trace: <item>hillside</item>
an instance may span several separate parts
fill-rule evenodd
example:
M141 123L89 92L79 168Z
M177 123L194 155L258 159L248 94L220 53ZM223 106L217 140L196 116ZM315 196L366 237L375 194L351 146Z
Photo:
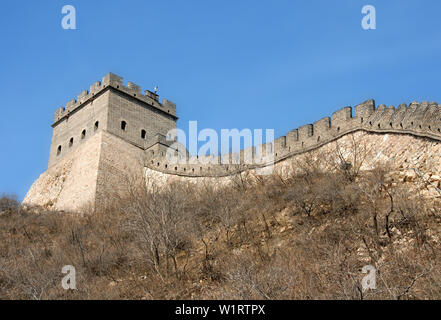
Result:
M439 142L403 135L370 135L358 133L343 138L332 144L287 160L269 176L258 176L250 172L239 174L222 181L200 179L196 182L178 178L161 183L147 174L146 183L139 185L126 180L127 197L113 198L103 208L81 214L47 211L43 208L20 208L13 202L3 198L0 219L0 299L17 299L441 299L440 237L441 225L439 159ZM77 290L64 290L61 286L63 265L74 265L77 275ZM372 264L377 270L376 289L363 291L361 283L363 277L362 268Z

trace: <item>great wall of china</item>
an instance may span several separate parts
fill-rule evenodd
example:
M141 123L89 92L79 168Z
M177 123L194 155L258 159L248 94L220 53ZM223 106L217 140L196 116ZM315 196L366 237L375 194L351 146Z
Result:
M319 149L350 136L364 134L372 138L366 141L374 146L385 136L391 137L390 141L395 139L399 146L390 146L387 150L394 150L390 157L397 157L413 144L430 146L430 150L425 152L434 156L434 161L439 164L439 149L441 138L441 107L435 102L412 102L409 106L402 104L396 108L383 105L377 107L372 99L353 107L345 107L318 121L295 129L269 143L244 150L237 154L227 154L222 157L190 157L186 151L179 164L169 163L165 155L172 142L166 140L166 133L177 126L176 105L168 100L159 101L156 94L147 90L142 95L140 86L130 82L124 85L121 77L110 73L66 105L55 112L53 127L54 131L49 159L49 167L32 186L23 203L61 210L76 210L87 203L97 203L111 189L116 192L116 186L128 169L136 175L144 176L145 172L156 172L163 177L176 176L184 179L228 177L243 172L270 165L279 165L296 156ZM262 163L259 158L271 152L273 156L271 163ZM252 162L246 161L249 157L254 158ZM226 164L225 157L230 160Z

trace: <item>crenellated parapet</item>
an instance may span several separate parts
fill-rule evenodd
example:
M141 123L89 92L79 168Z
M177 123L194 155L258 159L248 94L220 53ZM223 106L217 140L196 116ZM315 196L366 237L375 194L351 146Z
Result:
M194 182L228 181L217 177L228 177L255 169L257 174L271 174L273 164L280 163L279 170L284 168L283 161L314 150L352 133L361 132L372 133L365 136L367 143L373 143L372 148L380 154L384 139L373 134L393 134L385 145L386 149L396 149L391 152L394 162L398 153L404 153L399 162L406 162L410 154L431 144L431 155L439 153L437 142L441 141L441 109L437 102L428 102L401 104L397 108L384 105L376 106L374 100L368 100L354 107L345 107L311 124L303 125L268 143L246 148L237 153L204 156L190 155L186 147L178 142L172 133L176 128L176 104L165 99L160 102L157 93L143 89L133 82L122 83L124 79L111 72L85 90L81 91L76 98L55 111L48 169L34 184L23 202L32 205L44 206L56 210L79 211L92 204L96 209L105 204L107 200L125 196L127 192L126 182L144 181L148 178L168 181L166 174L174 179L178 176L193 178L213 177L214 179L193 179ZM425 141L403 136L396 134L423 137ZM251 131L243 130L237 134L243 137ZM395 143L404 143L396 148L389 148ZM228 137L237 139L236 132Z
M174 103L164 99L160 103L158 95L154 92L147 90L145 90L143 94L141 87L129 81L128 80L127 85L123 85L123 78L112 73L109 73L103 77L101 81L97 81L90 86L88 90L84 90L77 95L77 98L70 101L64 106L59 108L55 111L53 127L62 120L69 116L81 108L87 103L91 101L107 90L112 89L117 91L127 96L129 96L150 106L163 113L171 116L177 119L176 112L176 106Z
M373 133L388 133L407 134L441 141L441 109L439 104L435 102L412 102L409 106L402 104L397 107L380 105L376 108L374 100L368 100L354 107L355 115L351 106L345 107L333 113L331 117L326 117L312 124L304 125L289 132L284 136L277 138L271 143L242 150L239 154L226 154L222 158L230 161L221 161L221 157L211 157L211 161L196 161L188 156L181 162L174 164L170 164L165 157L148 155L145 164L148 168L169 174L192 177L219 177L232 175L247 170L264 167L284 160L295 155L313 150L350 133L361 131ZM261 160L268 155L272 155L271 159ZM252 161L245 161L251 157Z
M374 100L368 100L352 108L348 106L336 111L329 117L325 117L313 123L301 126L276 139L271 143L248 148L237 153L226 154L221 156L210 156L202 157L189 155L184 146L175 151L179 160L174 164L166 157L167 151L173 143L167 140L164 133L155 133L156 128L152 128L154 136L149 128L138 128L134 123L136 118L126 121L124 111L120 116L116 110L112 108L112 117L108 120L110 124L107 130L145 150L145 165L152 169L169 174L189 176L228 176L246 170L263 167L283 160L295 155L310 151L350 133L361 130L366 132L379 133L390 133L409 134L437 140L441 140L441 109L436 102L413 102L408 105L402 104L397 107L382 105L376 106ZM84 90L77 95L77 99L71 100L63 107L56 110L53 127L108 90L112 90L126 99L133 99L144 104L159 114L170 117L176 122L176 104L165 99L160 102L157 94L148 90L143 91L140 86L132 82L123 83L123 78L112 73L108 73L101 80L92 84L88 90ZM128 133L116 127L123 122L128 122L129 129L136 127L133 137ZM148 139L137 141L140 129L146 129ZM147 123L151 120L142 118ZM114 103L118 109L120 104Z

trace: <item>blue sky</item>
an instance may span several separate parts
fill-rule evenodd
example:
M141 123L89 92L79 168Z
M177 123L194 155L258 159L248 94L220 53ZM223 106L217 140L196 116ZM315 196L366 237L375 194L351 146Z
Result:
M0 71L1 116L0 121L0 193L16 193L21 200L33 181L46 169L52 132L50 126L54 111L110 71L147 89L159 85L160 97L176 102L179 118L178 127L187 130L189 120L197 120L199 129L212 128L220 132L220 128L274 128L276 138L301 125L313 122L344 106L357 104L372 97L378 104L397 105L415 100L441 101L441 29L439 25L440 1L418 0L341 0L257 1L253 0L219 1L129 1L54 1L17 1L2 1L0 9ZM77 16L77 30L61 29L61 8L67 4L74 5ZM363 5L374 5L377 12L377 29L366 31L361 28Z

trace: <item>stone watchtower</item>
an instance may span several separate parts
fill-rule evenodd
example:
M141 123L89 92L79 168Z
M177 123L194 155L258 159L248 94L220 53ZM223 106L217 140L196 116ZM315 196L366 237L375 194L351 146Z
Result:
M176 128L176 105L164 99L160 103L157 94L147 90L143 94L139 86L131 82L124 85L121 77L109 72L102 80L95 83L78 95L77 99L68 102L66 106L56 110L53 125L53 133L48 168L34 183L23 201L24 204L44 206L50 209L76 211L86 203L94 206L111 194L118 194L118 187L121 183L121 179L127 179L128 175L141 177L143 173L143 163L148 152L153 155L168 146L165 136L169 130Z

